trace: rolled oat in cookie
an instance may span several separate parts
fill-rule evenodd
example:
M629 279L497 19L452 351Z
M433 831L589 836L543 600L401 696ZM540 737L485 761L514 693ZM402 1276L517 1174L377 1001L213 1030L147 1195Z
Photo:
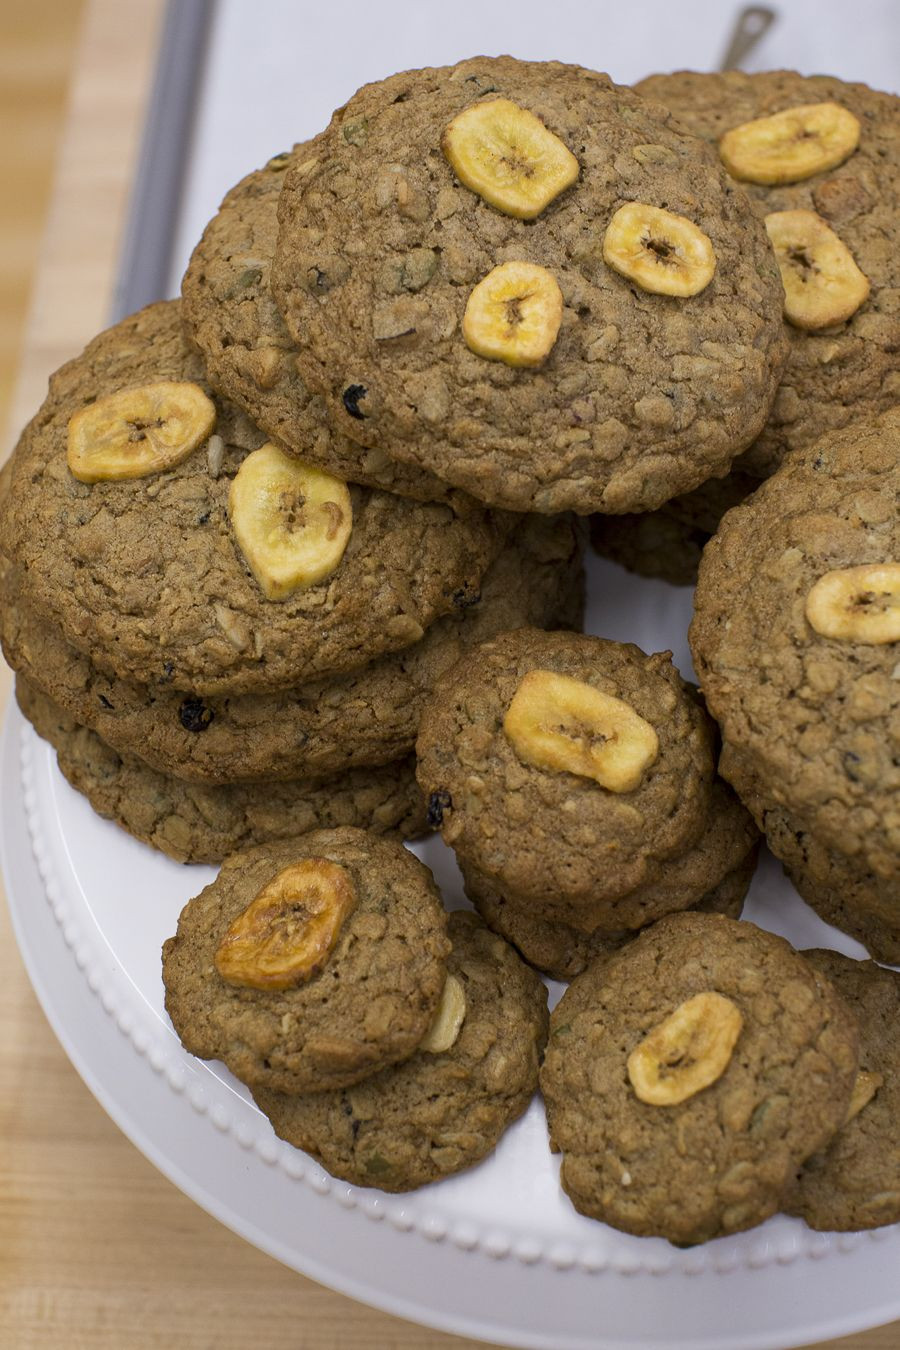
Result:
M313 161L289 168L279 199L279 236L271 273L272 292L295 340L303 379L326 400L332 425L343 434L414 468L424 469L490 503L521 511L631 512L651 509L725 470L762 428L785 359L781 280L763 226L707 147L658 106L582 67L482 56L445 68L406 72L365 87L336 112Z
M318 1159L330 1173L352 1183L394 1192L405 1191L446 1177L474 1165L491 1152L508 1126L525 1111L537 1087L538 1066L547 1035L547 994L538 977L521 962L512 948L490 933L473 914L457 910L449 916L448 928L453 947L447 961L452 1016L438 1014L439 1033L403 1064L387 1069L346 1090L294 1096L255 1087L254 1098L281 1137Z
M553 1149L562 1153L561 1184L580 1212L638 1236L661 1236L678 1245L691 1245L752 1227L775 1212L799 1165L826 1145L845 1120L858 1068L858 1035L853 1015L828 981L782 939L751 924L712 914L684 913L660 920L619 952L595 963L573 982L554 1011L541 1079Z
M289 1092L320 1092L347 1086L412 1055L430 1028L445 984L450 947L444 910L429 870L400 844L354 828L324 830L232 854L224 863L215 881L187 904L180 917L177 932L162 946L166 1009L186 1049L204 1059L220 1059L246 1084Z

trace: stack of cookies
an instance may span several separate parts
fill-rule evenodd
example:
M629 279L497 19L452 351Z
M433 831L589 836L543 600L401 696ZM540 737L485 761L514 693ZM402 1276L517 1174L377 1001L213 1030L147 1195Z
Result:
M692 652L708 703L723 732L722 772L737 788L800 892L824 918L860 940L881 960L900 962L900 582L900 412L895 410L825 435L809 450L795 451L747 503L728 514L703 554L691 633Z
M101 813L178 860L218 861L236 848L314 827L348 824L413 834L425 827L411 759L420 705L437 673L469 644L514 622L579 622L579 539L566 517L518 522L492 515L463 494L427 504L345 481L287 454L208 384L202 360L186 339L178 301L151 307L107 331L53 378L47 400L23 436L9 467L0 526L4 558L2 638L24 713L55 747L64 773Z
M204 1058L221 1059L246 1084L280 1136L320 1159L332 1173L354 1183L399 1192L460 1171L489 1154L506 1127L525 1110L535 1091L548 1022L546 991L535 973L470 913L446 914L429 871L398 843L352 828L311 832L300 839L253 848L229 858L212 884L188 903L162 953L166 1007L186 1048Z
M514 943L529 962L558 979L571 979L597 957L626 944L638 930L669 912L698 907L738 916L755 867L757 834L747 811L715 773L713 722L673 667L669 652L647 657L639 648L584 635L520 629L477 647L441 679L423 713L417 746L419 781L446 842L455 849L470 899L491 927Z
M708 142L727 170L746 192L771 238L784 283L789 352L777 395L764 428L725 480L629 522L598 516L591 531L598 551L641 573L685 584L695 581L700 550L725 511L736 505L793 452L811 446L823 434L888 409L900 400L900 370L895 359L900 337L898 214L900 195L900 98L828 76L803 76L790 71L703 73L683 71L646 78L635 87L646 97L665 105L687 129Z

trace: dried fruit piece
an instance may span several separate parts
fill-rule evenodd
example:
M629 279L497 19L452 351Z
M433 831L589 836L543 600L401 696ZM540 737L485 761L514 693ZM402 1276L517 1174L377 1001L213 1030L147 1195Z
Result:
M81 482L134 479L173 468L187 458L213 431L216 419L215 405L198 385L188 382L159 381L151 384L122 390L97 400L71 416L67 431L67 464L73 476Z
M579 162L565 145L536 115L507 99L497 99L472 105L451 121L444 131L441 142L443 152L460 181L490 204L506 214L525 220L536 218L554 198L578 178Z
M698 226L685 217L639 202L629 202L620 207L613 216L604 235L603 256L606 264L647 291L678 297L688 297L698 294L709 284L715 272L716 256L710 239Z
M765 218L765 226L776 255L785 292L784 314L788 321L803 330L817 330L842 322L851 316L867 298L870 289L868 280L857 265L850 251L824 220L812 211L799 209L768 214Z
M847 1113L845 1124L857 1116L873 1098L884 1082L884 1078L882 1074L860 1070L855 1080Z
M304 982L322 970L338 939L344 921L356 907L357 897L352 879L346 869L322 857L312 857L290 864L269 881L246 909L233 920L219 944L214 959L219 974L230 985L270 991L286 990Z
M628 1077L639 1099L651 1105L677 1105L718 1080L729 1063L743 1024L743 1017L738 1007L729 999L712 990L695 995L678 1006L672 1014L654 1028L631 1053L627 1061Z
M562 317L563 297L556 279L548 269L525 262L514 261L497 265L470 293L462 324L463 336L469 348L478 355L493 360L500 360L511 366L534 368L543 363L556 341Z
M805 610L807 619L815 631L826 637L875 645L881 645L900 641L900 562L857 566L831 571L819 578L807 595Z
M802 105L739 125L724 134L719 143L720 157L731 175L740 180L769 185L801 181L842 164L856 148L860 137L860 122L850 111L837 103L823 102L815 104Z
M523 677L504 717L503 729L520 759L534 767L592 778L604 788L617 793L631 792L640 784L646 770L658 756L658 739L654 728L627 703L574 678L547 670L532 670Z
M464 989L459 979L453 974L448 973L434 1019L426 1035L418 1049L436 1054L442 1053L451 1048L457 1039L466 1014L466 1002Z
M267 599L281 601L300 589L312 586L334 572L341 560L352 529L352 505L346 483L285 453L272 443L267 443L244 458L229 491L229 513L236 539L248 564Z

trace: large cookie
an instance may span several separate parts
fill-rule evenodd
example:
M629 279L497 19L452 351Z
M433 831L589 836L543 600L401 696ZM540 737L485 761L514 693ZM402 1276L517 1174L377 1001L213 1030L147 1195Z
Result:
M563 1152L560 1181L579 1211L636 1235L660 1235L679 1245L690 1245L754 1226L775 1212L799 1165L828 1142L845 1119L858 1063L855 1019L827 981L782 939L748 923L710 914L684 913L660 920L618 953L596 963L574 981L552 1014L550 1038L541 1077L553 1149ZM652 1039L634 1062L634 1052L655 1032Z
M277 203L291 154L280 154L231 189L194 250L182 284L185 322L204 357L211 384L248 413L254 423L302 458L346 480L431 502L454 497L454 490L426 470L400 464L379 450L367 449L328 426L323 398L309 391L298 370L296 346L286 328L269 290L269 275L277 234ZM293 147L293 157L302 162L318 153L318 140Z
M900 637L885 641L869 636L869 614L897 615L881 582L870 592L871 575L852 568L893 566L894 607L900 585L900 413L894 411L823 438L816 446L794 453L748 502L732 510L704 551L690 636L694 663L709 706L723 730L722 774L731 779L735 756L751 766L763 789L818 839L895 886L900 873L900 758L897 753L900 685L896 675ZM818 604L812 589L833 573L845 590Z
M279 201L280 233L272 270L272 291L296 340L304 378L325 395L334 426L361 443L433 472L489 503L524 511L645 511L723 471L762 427L784 360L781 281L763 227L705 146L661 110L597 73L573 66L480 57L450 67L409 72L364 88L335 114L314 161L289 169ZM496 209L458 179L440 146L447 126L462 110L503 98L534 114L576 156L579 177L533 219L522 220ZM498 264L518 260L550 270L562 293L562 320L552 349L538 370L476 355L462 335L463 316L473 288ZM616 209L635 200L690 219L708 236L716 256L715 275L700 293L682 299L643 290L603 261L604 234ZM662 237L655 241L659 258L672 246Z
M482 575L501 543L497 524L477 506L417 503L368 488L350 487L354 523L342 558L332 574L280 601L266 599L236 542L227 510L230 484L245 456L265 439L241 413L218 398L215 445L202 445L174 468L131 480L77 482L66 464L67 426L72 415L105 394L161 380L187 381L207 390L200 357L188 347L182 331L179 301L148 307L104 333L52 378L49 395L14 454L10 487L0 508L0 548L21 567L26 600L60 626L68 641L100 667L128 679L201 693L282 688L328 673L350 669L417 641L430 623L454 608L454 596L477 593Z
M788 324L790 354L768 422L741 463L762 477L773 471L786 453L810 444L826 431L846 426L860 416L885 410L900 401L900 372L895 355L900 342L900 98L830 76L802 76L789 70L753 74L731 71L714 75L689 72L652 76L635 86L643 94L666 105L692 132L715 143L727 131L743 123L797 106L833 101L850 110L861 122L860 144L845 162L799 182L769 186L741 183L764 213L798 209L816 212L841 239L870 283L869 297L851 317L820 332L805 332Z
M419 783L429 802L429 815L453 849L515 895L544 909L554 903L558 918L590 928L600 925L599 908L609 915L615 901L658 878L659 863L682 854L700 838L708 818L713 770L712 724L673 668L669 652L648 656L637 647L583 635L522 629L502 635L472 651L439 681L423 713L417 745ZM657 737L658 752L633 786L620 792L581 770L580 748L626 736L626 728L595 725L573 706L565 715L543 701L533 714L536 727L562 725L565 757L574 757L576 771L530 762L504 729L510 706L532 671L562 677L562 688L593 707L596 698L616 700L610 717L635 716ZM606 927L630 926L612 919Z
M215 786L186 783L153 770L135 755L118 754L93 732L74 723L72 719L20 676L16 682L16 698L25 716L56 751L59 768L71 785L88 799L94 811L178 862L216 863L238 849L290 837L305 830L351 826L408 837L424 832L425 806L415 783L414 762L410 758L375 768L350 768L336 777Z
M859 963L831 950L804 951L804 958L830 980L856 1016L860 1034L860 1091L850 1109L860 1106L824 1151L809 1158L782 1203L785 1212L802 1216L813 1229L851 1231L876 1227L900 1221L900 973L868 961Z
M140 684L106 675L67 642L59 630L22 601L17 570L11 567L0 585L0 637L7 660L79 723L89 727L120 753L139 756L158 771L192 782L231 783L332 774L351 766L381 764L411 753L422 709L438 677L470 647L505 629L521 625L581 627L581 533L572 517L525 517L474 595L466 592L453 613L435 621L417 644L346 675L326 678L280 692L200 697L159 684Z
M185 906L175 935L163 944L163 972L167 1010L186 1050L204 1059L222 1059L237 1077L249 1085L293 1092L317 1092L348 1085L411 1056L428 1031L444 987L449 950L445 913L429 870L398 843L348 828L318 831L234 854L226 860L215 880ZM355 904L340 924L335 943L303 981L284 988L238 985L221 970L215 959L232 925L283 870L305 860L322 860L339 868L355 894ZM300 911L288 943L302 937L309 907L302 888L295 903ZM252 955L241 962L238 974L254 969Z
M547 1034L546 992L540 981L502 940L488 932L473 914L457 911L449 916L449 932L453 947L447 961L448 970L465 988L465 1015L456 1041L442 1054L421 1050L405 1062L344 1091L295 1096L255 1088L254 1098L282 1138L316 1157L330 1173L354 1184L401 1192L445 1177L478 1163L494 1148L504 1130L526 1109L537 1087L538 1065Z

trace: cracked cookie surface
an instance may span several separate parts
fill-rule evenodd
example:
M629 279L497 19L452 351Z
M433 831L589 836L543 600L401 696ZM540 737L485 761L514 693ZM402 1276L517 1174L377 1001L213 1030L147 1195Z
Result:
M762 477L773 471L787 453L813 443L822 433L842 427L862 415L882 411L900 400L900 379L896 356L900 341L900 242L897 223L900 210L900 98L822 74L806 77L790 71L747 73L731 71L723 73L680 72L652 76L635 86L645 96L667 106L690 131L715 143L726 130L791 107L832 101L850 110L862 124L859 145L842 164L796 183L767 186L743 183L760 214L798 209L814 211L837 233L870 283L870 296L850 318L819 333L807 333L786 324L791 349L769 420L740 463Z
M215 448L202 446L174 469L130 481L80 483L66 464L66 429L73 412L106 393L160 378L191 381L207 389L199 356L186 345L178 301L151 306L97 337L80 356L52 376L48 397L14 452L9 488L0 507L0 547L20 567L26 601L61 627L68 641L105 669L130 680L161 682L195 693L280 688L326 673L350 669L417 641L431 622L453 609L455 593L476 590L508 527L475 506L417 503L370 488L350 487L354 524L342 559L333 575L280 602L266 601L238 548L228 516L229 487L244 457L266 439L241 412L218 398Z
M325 395L333 425L352 438L435 473L489 503L523 511L623 512L651 509L724 470L762 426L784 359L781 280L764 229L708 149L668 116L602 75L576 67L499 57L468 60L452 67L404 73L362 89L333 118L313 167L288 171L279 204L280 232L272 272L273 293L298 344L304 378ZM460 182L441 150L442 133L463 108L507 100L535 114L578 159L580 177L531 220L521 221L496 209ZM499 264L523 262L551 273L563 295L562 323L551 351L538 370L515 368L471 351L460 330L472 289ZM603 234L617 208L634 199L692 219L709 238L718 260L714 278L700 294L684 298L649 293L616 272L603 261Z
M453 946L446 966L465 989L466 1011L457 1040L442 1054L419 1051L404 1063L343 1091L294 1096L256 1089L253 1096L279 1136L316 1157L329 1172L354 1184L401 1192L434 1181L474 1165L494 1148L504 1130L525 1111L536 1089L539 1062L547 1034L547 993L536 974L523 964L512 948L486 929L473 914L457 910L449 916L448 929Z
M684 913L660 920L618 953L595 964L573 982L553 1013L541 1084L547 1108L552 1148L563 1153L561 1183L579 1211L636 1235L660 1235L679 1245L689 1245L754 1226L776 1211L782 1194L798 1165L828 1142L845 1118L858 1065L858 1041L854 1018L829 983L780 938L748 923L715 915ZM626 1062L643 1039L689 999L706 992L716 993L734 1004L743 1019L739 1036L718 1079L677 1104L661 1106L639 1099L626 1072Z
M411 1055L427 1032L444 986L449 945L445 913L430 871L400 844L354 829L322 830L233 854L225 861L215 881L185 905L175 935L163 944L163 977L166 988L166 1009L187 1051L202 1058L221 1059L247 1085L293 1092L315 1092L347 1085ZM356 892L356 906L342 924L336 943L323 967L303 984L282 991L236 987L219 975L213 957L229 925L282 870L298 860L323 858L345 869Z

